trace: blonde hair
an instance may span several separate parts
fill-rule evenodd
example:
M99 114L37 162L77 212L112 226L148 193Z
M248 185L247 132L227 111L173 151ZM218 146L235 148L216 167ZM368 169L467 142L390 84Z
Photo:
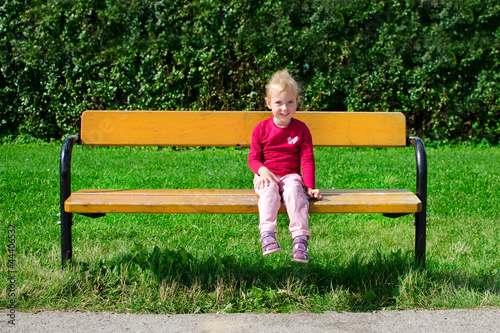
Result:
M265 86L266 90L266 98L271 99L273 93L278 92L289 89L293 91L296 96L296 100L298 108L300 108L302 104L302 99L300 95L302 91L300 86L294 78L290 74L286 68L273 74L269 81Z

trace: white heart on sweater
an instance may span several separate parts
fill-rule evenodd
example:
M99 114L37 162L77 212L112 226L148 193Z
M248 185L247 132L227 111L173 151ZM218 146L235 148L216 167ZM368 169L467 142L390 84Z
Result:
M296 143L298 140L298 136L294 137L293 139L290 137L287 138L288 144L292 144L291 145Z

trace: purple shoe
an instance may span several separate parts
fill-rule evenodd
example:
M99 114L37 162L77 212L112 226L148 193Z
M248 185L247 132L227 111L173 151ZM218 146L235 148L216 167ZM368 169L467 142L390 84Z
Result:
M298 237L294 239L293 243L293 247L292 262L307 263L309 262L308 257L308 253L307 248L308 244L307 240Z
M273 232L266 232L262 233L260 241L262 242L262 246L263 254L264 256L270 254L281 252L281 249L279 245L276 240L275 235Z

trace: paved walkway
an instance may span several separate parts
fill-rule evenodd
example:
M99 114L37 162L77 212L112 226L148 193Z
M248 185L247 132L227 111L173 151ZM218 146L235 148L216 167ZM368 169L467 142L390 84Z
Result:
M45 332L183 332L205 333L220 332L263 332L267 333L280 332L305 332L309 333L324 332L341 332L358 333L383 332L426 333L469 332L473 333L500 332L500 309L486 309L484 310L450 310L428 311L384 311L373 313L351 313L327 312L323 314L211 314L189 315L154 315L95 313L78 312L74 311L26 313L16 312L15 317L15 327L8 324L9 316L6 310L1 311L0 332L26 332L30 333Z

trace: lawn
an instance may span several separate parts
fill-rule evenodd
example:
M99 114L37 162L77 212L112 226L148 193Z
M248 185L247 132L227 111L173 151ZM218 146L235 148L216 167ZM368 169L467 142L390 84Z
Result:
M96 219L75 215L73 230L74 259L63 272L60 266L60 228L57 224L59 204L59 143L22 145L8 144L0 145L0 217L2 221L2 240L0 270L1 307L6 308L10 301L9 289L10 283L8 245L15 227L15 291L18 310L61 309L146 313L283 312L362 311L414 309L500 307L500 148L470 147L465 146L428 148L428 203L429 221L425 270L414 263L414 229L412 215L391 219L372 214L311 215L310 265L291 263L291 241L287 228L287 216L280 216L278 239L284 252L263 258L260 249L257 215L166 215L112 214ZM74 190L84 188L251 188L252 175L247 166L247 148L208 149L136 148L93 148L76 146L73 156L72 186ZM415 158L413 149L372 149L320 148L315 150L317 165L318 188L415 188Z

